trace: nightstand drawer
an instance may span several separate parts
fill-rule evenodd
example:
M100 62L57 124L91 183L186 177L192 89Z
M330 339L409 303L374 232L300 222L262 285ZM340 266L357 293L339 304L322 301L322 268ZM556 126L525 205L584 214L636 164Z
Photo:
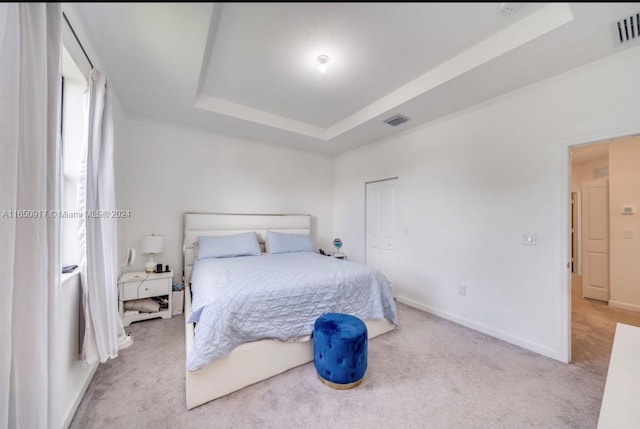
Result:
M123 284L124 288L122 301L170 294L169 289L170 282L166 279L156 279L150 280L148 279L141 282L128 282Z

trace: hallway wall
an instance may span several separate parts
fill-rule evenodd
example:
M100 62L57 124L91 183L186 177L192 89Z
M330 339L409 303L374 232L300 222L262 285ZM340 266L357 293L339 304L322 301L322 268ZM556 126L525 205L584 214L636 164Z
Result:
M609 196L610 210L609 214L610 222L610 281L611 287L609 305L640 312L640 214L638 210L640 206L640 136L617 140L609 146L609 157L610 183ZM620 213L621 206L634 205L637 213L624 215Z

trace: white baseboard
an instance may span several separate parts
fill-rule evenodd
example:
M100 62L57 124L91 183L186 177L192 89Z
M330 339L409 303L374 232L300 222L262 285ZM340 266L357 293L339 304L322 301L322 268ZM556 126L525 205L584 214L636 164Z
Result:
M396 300L411 307L430 313L469 328L518 346L542 355L564 363L568 363L562 356L561 352L548 347L505 332L487 326L459 316L433 307L402 296L397 296Z
M622 309L636 312L640 312L640 306L632 304L630 304L618 301L613 301L611 300L608 302L609 306Z
M92 380L99 365L98 363L95 363L91 366L90 371L76 397L72 405L68 411L65 417L64 422L62 427L66 429L69 427L72 420Z

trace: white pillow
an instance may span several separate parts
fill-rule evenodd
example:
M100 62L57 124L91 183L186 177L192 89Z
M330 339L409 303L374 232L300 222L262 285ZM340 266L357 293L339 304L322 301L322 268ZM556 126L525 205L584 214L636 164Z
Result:
M261 250L255 232L247 232L238 234L219 236L199 236L197 248L198 256L198 260L206 258L218 258L242 256L256 256L261 254Z
M309 235L303 234L284 233L272 231L267 231L266 248L267 253L274 254L282 253L303 252L307 251L314 252L316 251Z

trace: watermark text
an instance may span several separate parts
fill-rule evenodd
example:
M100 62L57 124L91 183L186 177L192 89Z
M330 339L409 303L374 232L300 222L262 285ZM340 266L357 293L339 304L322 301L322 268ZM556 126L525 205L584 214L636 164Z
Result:
M118 219L131 218L131 210L95 210L79 211L57 210L35 210L21 209L19 210L2 210L0 213L0 219L46 219L50 218L71 219L104 219L113 218Z

